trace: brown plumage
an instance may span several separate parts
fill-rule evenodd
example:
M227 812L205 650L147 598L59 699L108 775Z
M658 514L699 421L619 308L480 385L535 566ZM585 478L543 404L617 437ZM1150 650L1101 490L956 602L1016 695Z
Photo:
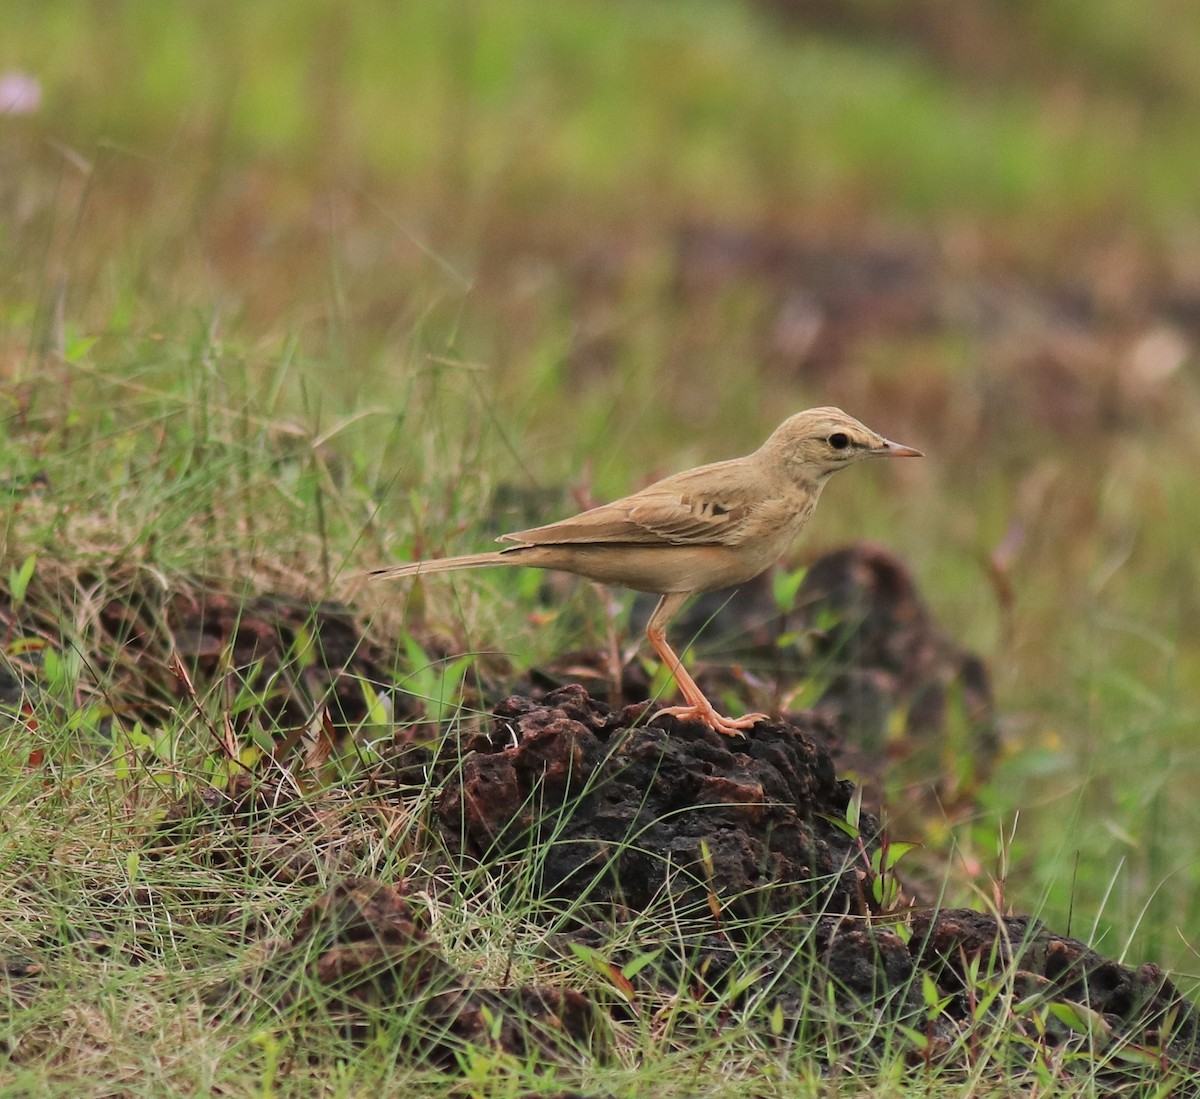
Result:
M825 481L835 472L867 457L921 456L921 452L885 439L839 409L824 407L796 413L781 424L758 450L747 456L706 465L662 479L632 495L551 524L501 536L502 550L404 564L376 571L373 576L389 579L480 567L527 566L557 570L662 596L647 626L647 636L655 652L673 672L686 704L659 711L684 719L700 720L731 736L765 718L761 713L732 719L717 713L666 641L666 627L690 595L739 584L761 574L784 554L813 513Z

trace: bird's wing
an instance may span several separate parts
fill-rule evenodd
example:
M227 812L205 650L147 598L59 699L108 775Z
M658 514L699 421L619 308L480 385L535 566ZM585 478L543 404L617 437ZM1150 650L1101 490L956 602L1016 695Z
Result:
M678 474L658 482L630 496L552 524L503 536L500 541L530 545L595 543L696 545L700 544L737 545L742 539L747 523L762 502L760 490L750 483L740 459Z

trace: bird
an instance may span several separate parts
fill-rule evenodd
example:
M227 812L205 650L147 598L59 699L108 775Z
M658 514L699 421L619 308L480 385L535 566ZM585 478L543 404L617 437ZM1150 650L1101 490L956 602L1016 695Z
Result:
M817 407L790 415L752 454L704 465L666 477L628 496L556 522L499 536L504 549L444 558L423 559L371 571L376 579L394 579L483 567L527 566L558 571L661 596L645 630L651 648L674 676L684 704L660 709L651 720L667 714L681 721L698 721L725 735L737 736L769 717L758 712L730 718L719 713L699 688L667 641L667 627L690 596L745 583L769 569L784 554L811 518L826 481L835 473L865 459L875 457L922 457L919 450L889 440L836 407Z

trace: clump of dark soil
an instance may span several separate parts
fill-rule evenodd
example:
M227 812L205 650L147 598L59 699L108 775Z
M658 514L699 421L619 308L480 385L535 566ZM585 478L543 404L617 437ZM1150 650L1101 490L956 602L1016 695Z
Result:
M25 646L21 657L0 660L0 704L36 706L44 701L40 654L43 646L60 650L74 645L86 652L99 682L89 684L127 718L155 724L191 701L187 681L175 671L181 665L205 697L215 692L233 699L239 691L256 691L260 705L240 711L240 721L284 731L305 728L321 708L329 712L337 727L362 722L368 707L359 683L366 680L385 690L394 661L386 648L362 633L352 610L340 604L269 593L243 598L198 580L168 592L155 576L105 581L87 575L34 585L17 607L0 590L0 635L40 642ZM90 607L91 615L69 625L62 607Z
M412 1053L442 1068L452 1068L464 1043L473 1043L526 1059L535 1052L543 1058L578 1056L601 1040L597 1030L598 1012L584 994L570 989L544 987L488 988L447 961L432 940L418 908L410 904L405 883L390 885L364 878L344 878L304 911L290 939L268 944L267 957L256 981L258 993L268 990L272 1003L318 1011L337 1023L349 1039L363 1039L382 1019L405 1013L411 1022L400 1030Z
M745 737L730 738L697 723L682 724L669 717L643 724L645 705L614 711L590 698L580 685L552 692L540 703L514 696L495 708L490 731L475 737L438 801L437 819L450 850L490 863L537 851L538 891L550 898L604 902L639 911L668 891L677 905L693 910L713 898L739 916L805 909L866 914L871 908L863 889L866 849L861 836L834 823L845 819L853 787L837 781L829 754L810 730L823 724L817 717L803 725L762 723ZM859 826L872 838L879 828L869 816Z

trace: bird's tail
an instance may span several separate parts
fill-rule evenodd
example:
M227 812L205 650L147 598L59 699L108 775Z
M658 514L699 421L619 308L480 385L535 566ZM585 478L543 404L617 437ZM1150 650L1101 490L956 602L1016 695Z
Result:
M374 570L369 574L376 579L392 579L458 570L517 564L508 551L492 551L447 558L423 560Z

